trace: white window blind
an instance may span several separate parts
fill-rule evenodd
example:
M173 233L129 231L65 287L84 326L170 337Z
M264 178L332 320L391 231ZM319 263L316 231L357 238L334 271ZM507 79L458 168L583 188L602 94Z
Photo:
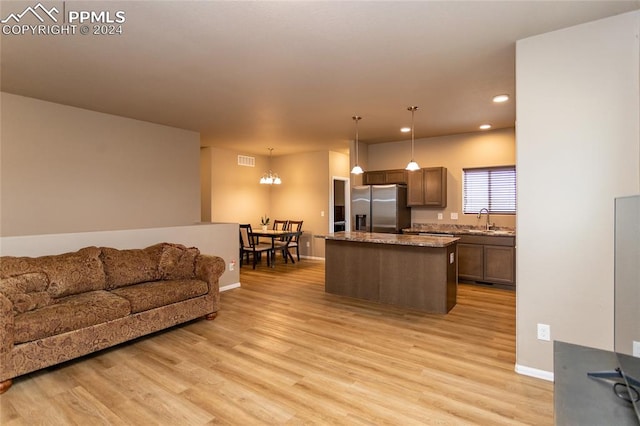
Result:
M463 179L464 201L463 209L464 213L477 213L483 208L487 208L491 213L498 214L516 214L516 175L515 166L505 166L503 167L475 168L463 169Z

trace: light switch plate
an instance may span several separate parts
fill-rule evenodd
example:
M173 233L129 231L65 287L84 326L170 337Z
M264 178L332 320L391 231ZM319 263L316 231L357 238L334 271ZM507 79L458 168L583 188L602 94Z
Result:
M633 346L632 353L634 357L640 357L640 341L633 341Z
M453 212L450 214L450 218L453 220L458 220L458 214L457 212Z

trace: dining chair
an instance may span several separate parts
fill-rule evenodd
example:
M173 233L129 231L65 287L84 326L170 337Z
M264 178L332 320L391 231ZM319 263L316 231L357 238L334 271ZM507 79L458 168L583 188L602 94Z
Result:
M287 226L288 221L286 220L277 220L277 219L273 221L273 230L285 230Z
M253 269L255 269L258 258L262 252L267 252L267 265L270 266L272 251L272 245L269 243L263 243L257 242L255 238L252 235L252 229L250 224L239 224L240 246L240 267L242 267L243 261L243 257L246 256L247 264L249 261L249 255L253 255Z
M290 230L296 231L296 233L289 241L287 249L294 248L296 249L296 256L298 261L300 260L299 249L299 239L302 233L302 229L303 221L287 220L287 229ZM292 255L291 258L293 260ZM290 256L290 251L289 254Z
M287 226L287 220L277 220L277 219L273 221L273 224L272 229L275 230L285 230ZM286 240L283 238L279 238L278 241L283 242ZM268 241L271 242L271 240Z

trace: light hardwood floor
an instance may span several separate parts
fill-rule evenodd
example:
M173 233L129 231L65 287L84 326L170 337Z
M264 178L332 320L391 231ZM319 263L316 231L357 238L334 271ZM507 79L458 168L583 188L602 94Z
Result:
M460 284L458 304L448 315L431 315L324 294L324 262L304 260L293 265L279 262L275 270L262 265L254 271L245 266L241 272L242 287L222 294L222 310L215 321L196 321L68 363L18 378L11 389L0 397L0 425L68 424L197 425L215 424L251 425L260 424L288 424L411 425L415 424L542 425L553 424L553 384L515 374L515 293L507 291Z

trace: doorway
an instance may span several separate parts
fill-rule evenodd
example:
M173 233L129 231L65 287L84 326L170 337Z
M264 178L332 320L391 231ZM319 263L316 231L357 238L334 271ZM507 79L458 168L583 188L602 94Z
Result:
M349 179L341 177L333 177L332 179L330 203L330 209L329 232L338 232L348 230L350 229L350 202Z

